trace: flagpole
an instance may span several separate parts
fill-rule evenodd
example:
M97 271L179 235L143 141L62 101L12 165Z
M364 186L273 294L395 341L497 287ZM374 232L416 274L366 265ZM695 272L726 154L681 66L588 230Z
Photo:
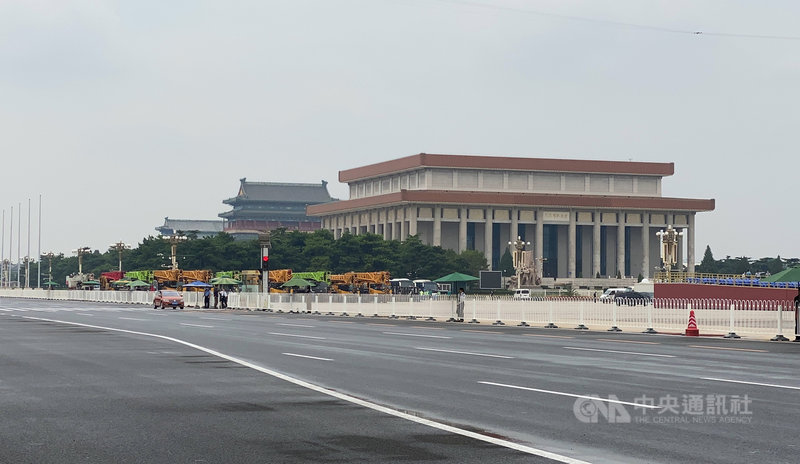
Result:
M42 196L40 192L39 197L38 220L38 239L37 262L37 288L41 288L41 220Z
M31 200L29 197L28 202L28 214L27 237L27 245L26 262L25 260L26 268L26 278L25 280L26 288L30 288L30 261L31 257L30 252L31 224Z
M4 287L5 281L5 276L6 268L4 250L5 252L5 209L3 209L2 216L2 236L0 239L0 265L3 267L0 267L0 288Z
M17 288L19 288L21 284L21 201L18 204L18 237L17 270L18 270L17 275Z

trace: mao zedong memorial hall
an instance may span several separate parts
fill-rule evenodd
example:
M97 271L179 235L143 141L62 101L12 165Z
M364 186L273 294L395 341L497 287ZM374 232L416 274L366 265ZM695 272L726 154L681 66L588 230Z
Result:
M410 235L417 235L423 243L457 251L476 250L483 252L494 270L509 243L520 240L531 243L537 275L545 277L562 278L586 278L617 275L650 277L661 263L659 232L670 226L682 232L677 247L677 263L687 262L687 272L694 272L695 254L695 214L715 208L715 199L668 198L662 196L662 178L674 174L674 163L475 156L419 153L415 155L341 171L338 180L349 185L349 199L308 206L307 215L320 218L322 228L332 231L337 239L345 233L355 234L376 233L387 239L403 240Z

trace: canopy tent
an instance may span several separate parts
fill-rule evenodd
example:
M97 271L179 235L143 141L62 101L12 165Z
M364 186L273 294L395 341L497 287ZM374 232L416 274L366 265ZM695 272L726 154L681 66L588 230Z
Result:
M479 278L457 272L455 272L434 280L434 282L441 284L451 284L450 294L455 293L459 287L466 287L467 283L477 281L479 280Z
M210 283L214 285L240 285L242 282L236 279L235 279L228 277L217 277L210 280Z
M761 279L764 282L800 282L800 266L784 270L768 277Z
M453 273L449 274L438 279L436 279L433 281L439 283L462 282L468 282L475 281L479 280L479 278L456 272Z
M314 286L314 284L304 279L297 277L293 277L293 278L281 285L281 287L309 287Z
M46 281L41 284L44 286L58 286L60 285L56 282L52 281Z
M190 283L188 283L183 285L184 288L188 287L191 288L209 288L213 286L213 285L207 283L202 281L194 281Z
M133 288L138 287L148 287L151 285L141 280L135 280L126 285Z

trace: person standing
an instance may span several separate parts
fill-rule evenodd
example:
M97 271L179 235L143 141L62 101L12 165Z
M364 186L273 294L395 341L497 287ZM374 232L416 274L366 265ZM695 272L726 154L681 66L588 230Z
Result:
M204 291L204 308L208 309L210 306L210 293L211 293L209 288L205 288Z
M227 291L223 288L222 288L219 295L220 297L220 307L224 309L225 308L227 308Z
M215 286L213 291L214 301L214 309L216 309L218 308L219 296L219 288Z
M466 299L466 295L464 289L460 287L458 295L457 312L456 318L457 322L464 322L464 308Z

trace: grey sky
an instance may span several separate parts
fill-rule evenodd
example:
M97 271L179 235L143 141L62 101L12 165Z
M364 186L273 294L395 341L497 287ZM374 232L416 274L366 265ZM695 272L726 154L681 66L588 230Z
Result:
M328 182L331 195L347 199L346 186L338 184L338 171L421 152L490 155L675 162L675 175L664 179L664 196L717 199L717 211L697 215L698 260L708 244L718 259L727 256L800 256L794 234L800 223L791 193L796 187L800 60L800 40L794 38L800 5L797 1L457 0L114 1L0 0L0 154L0 208L5 209L5 257L9 257L9 215L14 206L14 259L16 255L17 205L23 203L22 254L26 255L27 201L32 198L32 254L36 253L38 195L43 195L42 250L68 253L81 245L103 250L120 239L136 245L165 218L214 219L229 208L220 201L235 195L241 176L253 181Z

